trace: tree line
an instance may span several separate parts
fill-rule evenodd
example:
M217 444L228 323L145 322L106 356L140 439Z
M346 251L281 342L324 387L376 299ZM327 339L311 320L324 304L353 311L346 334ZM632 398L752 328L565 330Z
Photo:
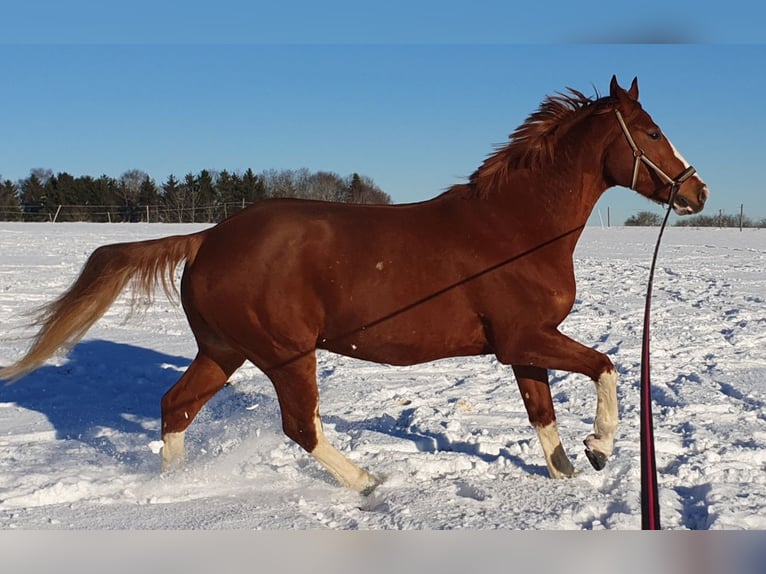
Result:
M241 172L203 170L196 174L189 173L179 180L172 174L159 184L142 170L130 170L115 178L105 175L96 178L88 175L76 177L66 172L55 173L46 169L33 169L29 176L16 182L0 179L0 221L104 221L197 222L217 222L253 203L269 198L299 198L352 203L391 203L391 197L377 186L371 178L355 173L345 177L326 171L313 172L305 168L294 170L267 170L257 174L251 169Z
M709 214L686 217L677 220L673 225L679 227L719 227L752 228L766 228L766 218L755 220L741 213L737 214L727 214L720 212L717 214ZM660 226L664 217L654 212L642 211L631 216L625 220L624 226Z

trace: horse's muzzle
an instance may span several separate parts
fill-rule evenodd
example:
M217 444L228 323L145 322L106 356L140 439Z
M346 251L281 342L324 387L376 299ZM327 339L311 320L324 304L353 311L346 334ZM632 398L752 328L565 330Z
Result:
M696 187L695 191L689 192L683 189L679 191L675 198L673 209L679 215L688 215L698 213L702 210L709 196L709 191L706 184L702 183Z

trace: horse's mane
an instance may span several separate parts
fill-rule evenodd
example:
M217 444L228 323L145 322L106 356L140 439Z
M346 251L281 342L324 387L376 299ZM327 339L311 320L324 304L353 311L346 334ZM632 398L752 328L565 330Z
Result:
M554 95L546 97L540 105L509 137L510 142L500 145L481 165L470 177L468 183L452 186L446 193L486 196L487 189L514 170L520 169L539 170L554 160L557 144L572 127L591 115L605 112L614 106L613 98L596 96L591 98L572 88L568 88L566 93L558 92Z

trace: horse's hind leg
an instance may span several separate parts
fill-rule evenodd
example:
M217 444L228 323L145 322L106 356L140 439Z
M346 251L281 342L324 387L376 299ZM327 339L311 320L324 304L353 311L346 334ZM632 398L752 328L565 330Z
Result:
M308 452L320 463L343 485L355 491L366 494L372 491L379 482L371 475L355 465L329 443L324 435L318 408L318 390L316 380L316 360L313 352L275 370L266 371L274 385L280 405L284 431L286 435Z
M555 478L572 477L576 472L562 446L556 423L556 418L549 385L547 369L536 367L513 365L513 371L527 411L530 422L536 431L544 454L550 477Z
M202 407L216 392L222 388L230 376L244 361L244 357L232 351L210 351L201 349L196 357L179 381L165 393L161 401L163 446L162 453L162 470L166 471L182 466L184 459L184 433Z

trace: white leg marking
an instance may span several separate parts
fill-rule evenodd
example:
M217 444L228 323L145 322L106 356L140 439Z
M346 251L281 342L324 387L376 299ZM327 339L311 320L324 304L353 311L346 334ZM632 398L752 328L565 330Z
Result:
M311 453L314 458L319 462L344 486L358 492L369 494L380 482L367 472L351 462L328 442L323 432L320 418L317 414L314 421L318 440L317 445Z
M547 426L535 426L541 446L543 450L549 473L551 478L566 478L575 475L576 471L566 455L561 443L560 438L555 420Z
M184 462L185 456L184 438L185 432L172 432L163 435L163 447L161 451L161 468L162 472L170 471L178 468L182 466Z
M613 453L614 437L618 422L618 410L616 390L617 372L613 370L602 374L596 383L597 393L597 400L596 415L594 425L594 433L585 438L587 447L593 451L599 452L608 457Z

